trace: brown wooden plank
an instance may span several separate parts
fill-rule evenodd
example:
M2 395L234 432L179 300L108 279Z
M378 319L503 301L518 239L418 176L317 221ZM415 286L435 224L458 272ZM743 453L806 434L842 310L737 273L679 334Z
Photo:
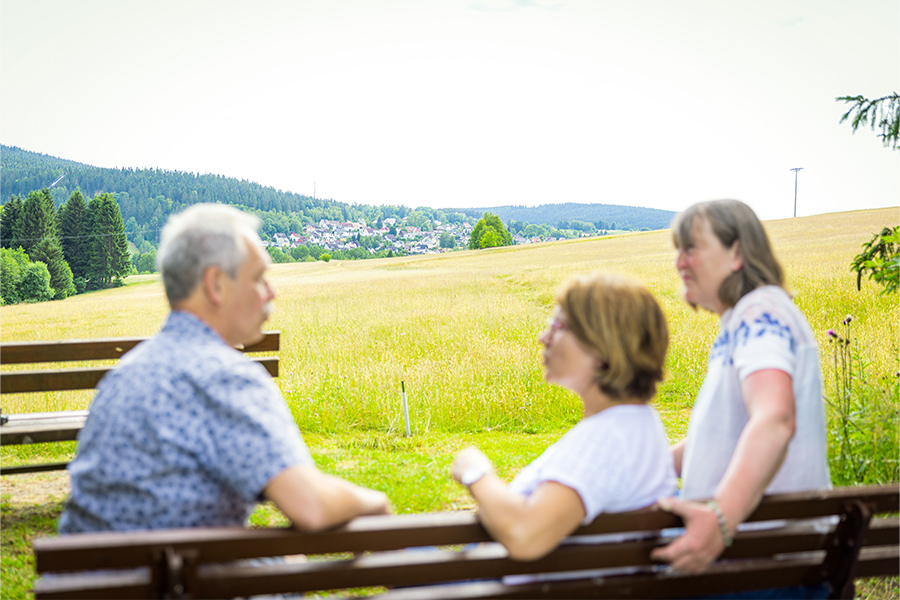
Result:
M150 337L124 337L119 338L21 342L10 342L0 343L0 364L14 364L60 362L111 359L118 359L123 354ZM280 331L265 331L263 340L256 344L241 349L245 352L270 352L279 350L280 342Z
M160 548L195 549L199 564L268 555L372 550L444 543L462 543L486 540L486 535L471 513L441 513L426 515L363 517L331 532L305 534L290 530L199 529L143 532L86 534L35 540L38 572L78 569L116 568L149 563ZM504 573L529 573L620 565L649 565L649 550L660 542L651 539L611 543L604 546L572 546L563 548L538 562L522 563L506 559L504 550L494 545L463 555L451 552L400 552L366 556L347 562L326 562L246 568L209 566L201 567L204 594L214 596L233 594L244 595L302 589L330 589L343 586L406 585L459 578L494 577ZM825 539L820 533L810 533L808 525L794 524L782 530L740 532L728 558L820 549ZM821 505L833 505L836 497L845 502L849 496L845 490L834 490L828 493L805 493L812 513L821 514ZM867 548L866 574L883 574L892 555L877 548ZM868 499L894 494L894 485L850 488ZM745 581L742 571L735 571L722 580L725 590L733 590L735 581ZM876 528L888 532L897 521L879 518ZM781 563L779 574L766 585L791 579ZM625 594L618 588L611 595L640 596L650 593L642 588L640 593ZM602 515L598 520L618 521L622 515ZM762 504L778 504L783 498L767 497ZM790 495L787 509L792 511L798 495ZM635 512L656 515L653 509ZM749 576L747 585L760 583ZM743 564L742 560L732 560L729 564ZM596 523L581 529L589 531Z
M568 572L638 566L652 570L655 564L650 558L650 551L662 543L657 539L623 541L613 540L593 545L579 544L562 546L544 558L526 562L511 560L501 546L493 544L462 553L453 551L389 552L363 556L352 560L248 567L231 565L209 566L202 571L200 589L191 591L203 597L231 596L330 589L336 587L405 586L474 579L487 579L511 575ZM816 530L812 523L783 528L739 534L724 558L728 560L747 558L767 558L787 553L820 551L826 547L829 537Z
M113 367L89 367L87 368L53 369L34 371L10 371L0 373L0 392L1 394L93 389L99 382Z
M280 350L280 331L266 331L262 340L255 344L241 348L240 348L244 353L261 352L276 352Z
M21 393L78 390L94 389L103 377L116 367L94 367L40 370L36 371L9 371L0 373L0 393ZM263 365L273 378L278 376L278 364L279 360L277 356L252 357L251 359Z
M69 463L67 462L54 462L50 463L47 463L24 465L0 468L0 475L14 475L32 473L65 470Z
M370 555L350 561L313 562L302 565L286 565L238 567L232 564L205 567L201 595L247 595L278 592L378 585L415 585L427 582L494 577L507 574L537 573L653 564L649 556L651 549L661 544L658 539L640 539L621 542L614 539L597 545L569 545L538 561L522 562L509 559L504 549L495 543L466 553L443 551L412 552L398 551ZM253 556L298 552L302 546L281 548L281 552L271 544L252 546L241 538L253 537L260 541L264 536L240 536L241 530L207 530L202 543L180 544L191 531L163 536L150 532L127 534L135 543L114 553L100 552L81 536L80 547L72 546L76 553L48 553L46 539L35 542L39 571L44 572L62 568L108 568L120 566L116 561L145 564L163 547L171 547L177 551L189 547L197 550L196 560L202 564L213 560L226 561ZM769 555L786 552L819 550L828 539L808 524L783 529L740 534L730 550L729 557ZM73 542L70 535L58 539L57 546ZM91 534L95 540L109 539L109 534ZM158 538L152 543L145 543L153 537ZM293 534L297 539L304 534Z
M748 591L767 588L819 583L822 579L820 569L821 556L800 556L779 560L767 559L715 565L701 575L675 574L667 571L549 583L542 582L519 585L508 585L495 581L473 583L460 585L392 590L378 597L384 600L445 599L452 600L498 598L664 598L695 597L734 591Z
M126 352L147 339L147 337L134 337L132 338L111 338L88 340L73 340L18 342L8 342L0 344L0 364L12 364L62 362L107 359L118 359Z
M35 599L82 599L87 600L98 599L131 599L152 598L156 597L153 591L149 570L143 572L94 574L90 575L79 574L74 576L57 576L50 578L39 578L34 585Z
M88 414L86 410L70 411L36 413L23 413L7 415L9 421L0 427L0 445L12 445L75 440L78 433L84 425Z
M886 517L884 518L873 519L869 526L864 546L892 545L900 547L900 518L896 517Z
M766 498L747 520L754 521L789 518L808 518L840 513L840 506L849 500L860 500L869 505L873 513L900 512L900 483L878 485L837 487L831 490L822 490L771 495Z
M900 546L894 544L885 546L867 547L862 548L854 572L854 577L900 576Z
M324 554L349 551L388 550L424 545L444 545L491 541L472 513L448 512L438 513L360 517L341 527L326 532L304 533L288 528L251 529L237 528L203 528L124 532L104 532L35 539L34 544L39 572L100 568L126 568L146 563L153 550L170 546L177 551L186 548L196 548L203 561L220 561L254 557L294 554Z

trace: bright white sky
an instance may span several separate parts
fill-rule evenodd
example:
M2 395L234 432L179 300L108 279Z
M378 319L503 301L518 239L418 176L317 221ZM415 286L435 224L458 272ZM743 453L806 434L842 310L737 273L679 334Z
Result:
M311 196L351 203L454 207L570 202L621 204L680 210L698 200L727 197L743 199L765 220L793 215L794 167L800 167L797 215L900 205L900 154L884 147L870 128L852 134L836 96L862 94L873 99L900 90L900 3L894 0L217 0L0 0L0 143L103 167L149 167L227 175Z

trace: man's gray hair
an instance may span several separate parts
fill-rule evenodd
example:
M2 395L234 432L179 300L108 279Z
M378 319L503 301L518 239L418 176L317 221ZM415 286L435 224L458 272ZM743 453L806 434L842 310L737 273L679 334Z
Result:
M258 229L261 221L256 217L230 206L218 204L196 204L171 217L162 231L161 240L157 255L157 268L161 274L170 306L174 306L188 297L201 280L206 269L211 266L218 266L231 277L236 277L241 266L247 257L246 241L259 243Z

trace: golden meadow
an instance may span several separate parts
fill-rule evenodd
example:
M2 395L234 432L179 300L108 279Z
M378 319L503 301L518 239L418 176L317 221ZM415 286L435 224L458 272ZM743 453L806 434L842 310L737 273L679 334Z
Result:
M717 330L716 317L690 308L681 300L669 230L486 250L402 258L273 265L270 277L278 293L276 312L265 328L281 330L280 375L277 381L302 432L321 434L366 431L381 436L402 436L404 426L400 403L401 381L406 385L413 433L490 432L554 433L567 428L580 417L580 402L570 392L543 383L538 335L553 308L555 288L568 277L601 269L641 279L657 296L669 320L672 341L667 361L667 377L655 401L673 441L684 435L692 401L703 379L708 348ZM860 292L848 264L874 232L899 223L897 207L774 221L765 224L788 276L788 286L819 340L827 395L831 393L834 376L832 352L825 332L853 314L854 345L868 364L870 377L894 376L898 368L898 295L880 296L881 288L865 279ZM63 301L0 307L0 340L5 341L67 339L151 335L158 330L168 311L158 276L128 277L126 287L81 295ZM90 392L2 396L3 413L81 409L90 406ZM19 457L16 449L3 449L3 458Z

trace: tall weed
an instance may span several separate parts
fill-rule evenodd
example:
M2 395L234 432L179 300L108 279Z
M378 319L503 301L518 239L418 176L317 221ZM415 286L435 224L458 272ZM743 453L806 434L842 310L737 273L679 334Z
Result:
M836 331L830 328L826 334L832 351L833 389L826 397L830 408L828 429L829 443L829 462L833 484L840 485L885 483L900 480L898 429L898 398L900 394L900 372L872 376L872 363L868 361L863 347L854 340L852 328L853 316L847 315Z

